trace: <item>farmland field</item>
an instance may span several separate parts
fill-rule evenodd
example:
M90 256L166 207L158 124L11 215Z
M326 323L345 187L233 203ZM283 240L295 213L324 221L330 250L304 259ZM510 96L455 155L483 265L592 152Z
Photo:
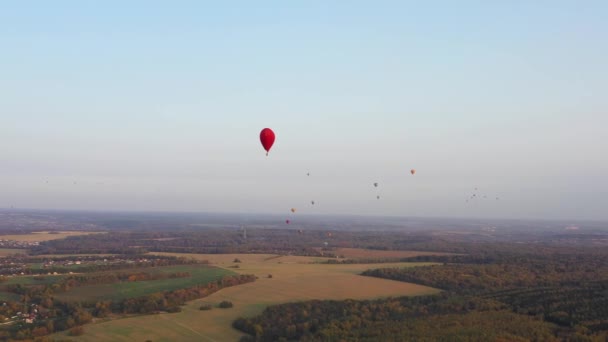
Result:
M187 288L221 279L222 277L236 274L233 272L224 268L209 267L205 265L181 265L144 269L143 271L151 273L163 273L186 272L190 273L190 277L162 279L156 280L124 282L111 284L106 284L92 285L73 288L68 292L57 294L56 297L67 301L87 301L110 300L118 300L142 296L157 292Z
M6 257L7 255L18 254L26 254L27 251L24 249L20 249L4 248L0 248L0 257Z
M85 326L85 333L77 341L128 341L149 339L155 341L237 341L242 334L231 327L232 321L241 316L253 316L260 313L268 305L311 299L362 299L395 296L432 294L440 291L429 287L377 278L359 276L358 272L377 267L377 264L336 265L307 263L318 259L305 257L287 257L253 254L213 255L197 254L181 256L191 256L201 260L214 260L224 267L230 266L235 258L240 258L239 269L230 269L243 274L254 274L260 278L255 282L223 289L205 298L189 302L180 313L130 317ZM427 263L389 263L382 267L409 267L429 264ZM224 300L231 301L235 306L230 309L218 309L217 304ZM209 311L199 311L201 304L210 304L215 307ZM52 335L56 338L67 337L66 332ZM270 273L273 278L267 278Z
M34 276L31 275L27 276L12 276L7 278L7 280L2 283L2 286L6 285L15 284L28 285L51 284L55 283L62 279L66 277L65 275L46 275Z
M39 232L34 232L30 234L0 235L0 239L27 242L37 242L48 241L52 240L63 239L70 236L76 236L94 234L100 234L100 232L74 231L66 231L54 232L43 231Z

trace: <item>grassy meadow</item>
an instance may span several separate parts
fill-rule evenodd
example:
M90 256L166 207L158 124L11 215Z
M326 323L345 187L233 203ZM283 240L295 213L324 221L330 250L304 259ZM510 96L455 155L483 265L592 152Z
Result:
M439 290L423 286L384 279L360 276L359 273L370 268L377 268L381 264L362 264L342 265L318 264L319 258L269 255L259 254L227 254L223 255L185 254L185 256L208 261L216 266L227 267L238 264L239 268L228 268L241 274L254 274L260 278L255 282L223 289L205 298L189 302L180 313L129 317L86 325L84 335L75 339L79 341L171 341L237 341L243 334L231 327L232 321L241 316L253 316L263 311L268 305L312 299L366 299L393 296L436 294ZM384 263L381 267L412 267L429 263ZM230 309L221 309L216 306L223 300L231 301L235 306ZM205 303L214 306L212 310L202 311L198 308ZM56 338L64 338L68 335L64 332L52 336ZM237 257L242 263L232 263Z
M119 300L147 295L153 293L169 290L173 290L192 287L200 284L204 284L221 279L222 277L236 274L233 272L224 268L211 267L204 265L181 265L177 266L171 266L141 269L143 272L154 273L190 272L190 277L161 279L156 280L125 282L110 284L104 284L83 286L74 288L67 292L56 294L57 298L68 301L88 301L111 300Z

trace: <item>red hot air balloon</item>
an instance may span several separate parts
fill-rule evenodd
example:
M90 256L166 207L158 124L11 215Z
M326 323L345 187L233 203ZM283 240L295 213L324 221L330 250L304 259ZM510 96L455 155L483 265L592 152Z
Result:
M410 172L413 176L416 172L416 170L415 169L411 169Z
M260 133L260 140L263 147L266 151L266 155L268 156L269 151L273 145L275 140L275 135L273 131L269 128L264 128Z

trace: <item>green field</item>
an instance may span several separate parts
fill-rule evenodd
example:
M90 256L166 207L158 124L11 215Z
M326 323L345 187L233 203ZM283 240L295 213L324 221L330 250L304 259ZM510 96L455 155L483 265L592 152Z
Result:
M24 285L52 284L57 282L66 277L65 275L42 275L38 276L16 276L8 277L6 281L0 284L1 285L19 284Z
M140 271L151 273L162 273L189 272L191 276L182 278L165 279L144 281L125 282L110 284L102 284L77 287L67 292L55 295L57 298L68 301L87 301L110 300L119 300L147 295L152 293L192 287L197 285L204 284L221 279L222 277L237 274L229 270L201 265L181 265L177 266L172 266L143 269Z
M345 264L339 265L313 264L314 258L281 256L271 257L251 254L229 255L219 255L188 254L202 260L213 260L224 267L230 267L235 256L241 260L239 269L231 269L243 274L254 274L260 278L254 282L223 289L204 298L190 302L179 313L138 316L85 325L85 334L74 340L81 341L178 341L237 341L242 334L231 327L232 321L241 316L252 316L260 313L269 305L302 300L319 299L362 299L392 296L421 295L437 293L437 289L419 285L377 278L360 276L359 273L370 268L378 268L380 264ZM430 264L428 263L391 263L381 265L385 267L411 267ZM235 306L230 309L220 309L216 306L223 300L231 301ZM202 304L211 304L214 308L208 311L198 310ZM68 337L66 332L51 335L58 339ZM273 278L268 278L268 274L272 274Z

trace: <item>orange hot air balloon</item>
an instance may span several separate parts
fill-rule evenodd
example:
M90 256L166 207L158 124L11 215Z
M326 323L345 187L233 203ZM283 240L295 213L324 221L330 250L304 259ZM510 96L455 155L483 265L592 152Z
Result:
M275 140L275 135L273 131L269 128L264 128L260 133L260 140L263 147L266 151L266 155L268 156L268 153L273 145Z
M410 172L413 176L416 172L416 170L415 169L411 169Z
M294 213L296 212L296 209L295 208L291 208L291 212Z

